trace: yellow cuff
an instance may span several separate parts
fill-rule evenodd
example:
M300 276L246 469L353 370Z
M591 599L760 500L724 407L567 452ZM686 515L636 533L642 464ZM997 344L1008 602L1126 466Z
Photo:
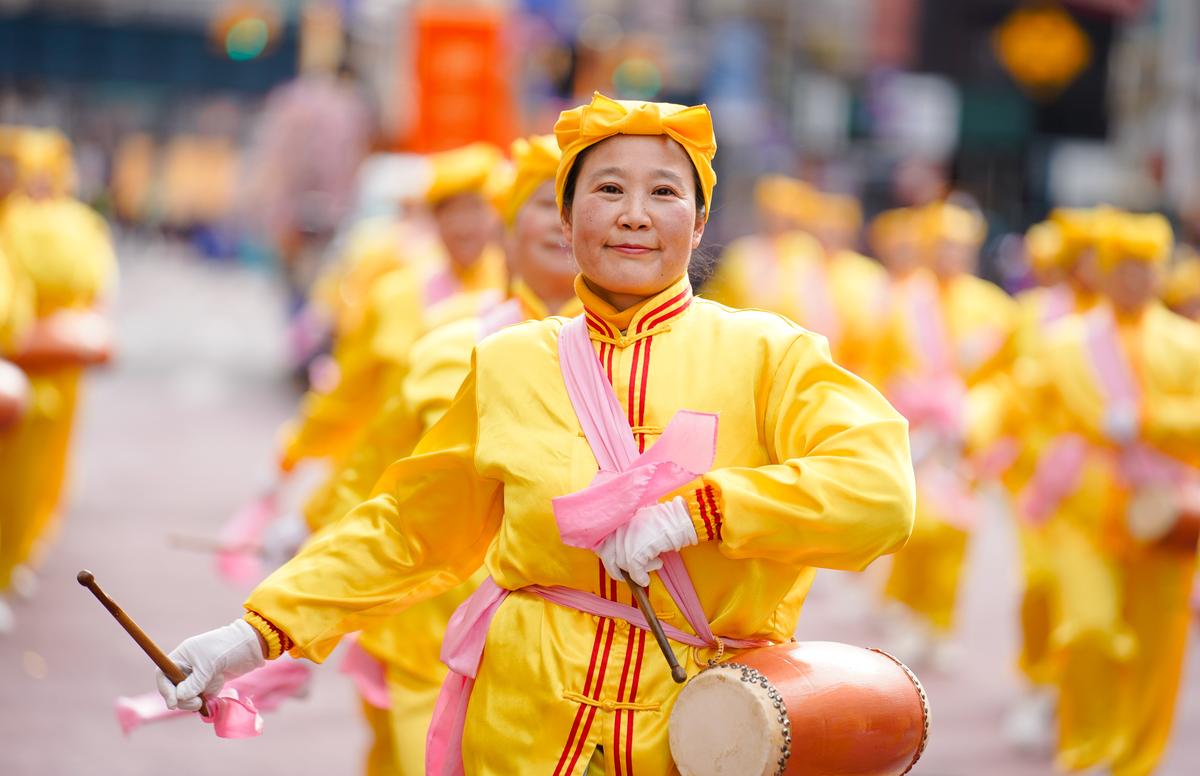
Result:
M262 636L268 647L266 659L271 660L278 658L283 653L283 647L279 631L268 621L256 613L248 610L243 618L247 622Z
M682 495L686 501L699 541L721 541L724 521L723 500L719 486L709 483L703 478L698 478Z

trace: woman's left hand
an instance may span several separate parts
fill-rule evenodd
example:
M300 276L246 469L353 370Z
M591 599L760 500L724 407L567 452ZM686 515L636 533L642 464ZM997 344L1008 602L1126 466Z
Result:
M650 582L649 573L662 567L659 556L665 552L676 551L699 542L697 534L686 505L681 496L671 500L638 510L628 524L619 528L603 542L597 551L610 577L619 580L623 579L620 571L626 571L637 584L647 588Z

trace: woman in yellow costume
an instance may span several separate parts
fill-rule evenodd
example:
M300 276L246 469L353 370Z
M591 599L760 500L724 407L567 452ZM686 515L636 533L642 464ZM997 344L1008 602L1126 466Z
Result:
M444 414L469 371L475 342L500 328L526 320L541 320L553 311L575 315L581 308L573 289L574 268L563 247L553 182L560 155L554 136L535 136L514 142L512 149L515 176L498 204L506 229L505 243L511 281L508 299L483 311L481 316L458 320L437 328L413 344L410 369L398 394L390 398L326 488L305 507L309 526L326 527L371 496L371 488L391 463L410 454L421 436ZM367 773L424 774L425 738L446 669L438 657L447 620L485 575L478 571L467 583L363 630L357 644L385 666L391 707L385 711L363 704L375 736Z
M581 774L594 760L609 774L670 771L667 718L680 689L642 630L621 618L582 611L603 604L634 617L630 593L610 575L624 571L649 589L652 605L674 629L673 651L690 673L745 644L790 640L815 567L860 568L902 544L911 528L913 492L905 422L874 389L831 361L824 340L773 314L733 310L692 296L686 266L702 237L715 178L711 164L716 145L707 108L612 100L596 94L591 103L563 113L554 130L563 153L555 178L564 235L582 272L574 284L586 314L518 324L478 344L469 374L451 405L410 456L392 465L366 501L264 582L247 601L248 617L187 641L173 655L193 673L178 689L164 679L158 683L170 707L196 708L199 694L287 649L321 661L344 634L459 585L483 564L490 576L452 623L443 652L454 662L448 698L466 704L461 725L431 729L448 772L480 774ZM625 450L665 448L673 463L640 457L620 476L636 477L645 465L669 477L640 491L589 486L605 453L576 410L588 417L594 408L627 427L619 433ZM702 647L656 573L661 562L683 567L715 635ZM632 499L597 511L605 522L573 520L608 494ZM565 372L602 388L590 403L563 377Z
M895 557L884 591L885 599L903 606L895 611L895 649L903 659L918 663L931 659L946 668L951 660L951 631L968 540L977 514L971 471L967 468L968 393L1001 374L1011 361L1016 312L1013 302L1003 291L973 274L987 225L978 214L944 201L927 206L914 216L921 229L924 266L892 285L889 316L873 348L872 374L881 388L910 421L919 496L916 522L910 542Z
M69 195L74 175L69 141L54 130L27 130L21 134L17 147L19 191L6 205L0 228L0 248L30 285L34 301L33 322L8 357L23 368L31 381L31 407L0 450L0 592L13 585L30 592L33 575L27 564L58 514L65 478L70 438L83 366L108 359L110 332L96 309L115 280L116 264L106 224L97 214Z
M778 313L826 337L836 361L858 373L864 368L868 333L879 320L873 315L879 308L864 301L881 299L886 289L886 272L876 263L852 251L862 219L854 198L818 193L800 181L776 174L760 179L754 196L764 225L763 233L736 241L723 253L716 275L704 289L704 296L732 307L762 309Z
M1170 249L1171 229L1162 217L1109 214L1102 229L1100 255L1109 297L1085 315L1066 318L1051 331L1040 359L1041 379L1029 385L1036 404L1060 434L1048 444L1024 497L1030 518L1044 522L1048 542L1054 547L1056 589L1050 642L1058 692L1057 764L1068 771L1101 767L1117 776L1141 776L1153 772L1168 741L1190 622L1189 595L1195 564L1195 546L1172 550L1142 532L1146 515L1172 517L1179 504L1177 489L1196 482L1200 433L1200 327L1165 310L1155 299L1160 269Z
M280 468L289 472L299 461L310 458L340 459L382 405L389 385L394 386L406 367L408 351L414 341L427 330L429 309L461 292L500 292L504 285L503 255L495 243L495 216L482 191L501 157L497 149L485 144L475 144L432 156L433 179L427 196L439 238L435 244L422 243L439 255L426 258L416 256L392 268L376 273L367 271L366 290L361 292L361 312L340 333L333 352L338 374L332 387L311 390L303 399L299 415L285 427ZM461 315L472 315L490 298L485 295L461 309ZM376 268L374 261L363 270Z

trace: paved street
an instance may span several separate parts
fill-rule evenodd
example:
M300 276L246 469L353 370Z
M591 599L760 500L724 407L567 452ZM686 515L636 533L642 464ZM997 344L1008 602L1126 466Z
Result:
M355 773L364 738L353 690L331 665L319 669L310 696L268 716L263 737L244 741L221 741L196 720L179 720L142 729L123 739L111 711L114 697L153 690L152 666L97 603L74 581L77 570L86 568L166 650L196 631L224 624L238 614L242 593L215 578L210 557L168 547L171 533L212 536L234 508L270 480L274 433L297 399L283 372L281 301L268 279L260 273L198 263L175 248L139 246L124 251L122 287L116 311L121 340L118 363L90 378L79 421L70 504L60 538L44 564L35 600L16 602L17 632L0 640L0 774L7 776L159 776L163 774L276 774L326 776ZM999 735L1003 713L1018 687L1011 660L1014 649L1014 548L1001 518L989 520L974 545L962 619L963 666L954 676L923 675L934 709L932 743L916 773L932 776L1042 775L1054 772L1046 763L1013 757ZM875 644L879 638L857 609L845 607L838 579L820 580L801 624L800 638ZM1160 773L1175 776L1200 773L1200 652L1192 647L1170 756Z

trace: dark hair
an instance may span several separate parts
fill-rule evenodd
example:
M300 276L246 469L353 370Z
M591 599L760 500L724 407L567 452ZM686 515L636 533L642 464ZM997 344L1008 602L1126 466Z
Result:
M584 148L574 159L564 182L563 199L563 212L569 214L572 207L579 172L587 156L599 143ZM706 211L706 204L704 200L702 185L698 171L694 164L690 164L696 196L696 211L698 215L704 215Z

